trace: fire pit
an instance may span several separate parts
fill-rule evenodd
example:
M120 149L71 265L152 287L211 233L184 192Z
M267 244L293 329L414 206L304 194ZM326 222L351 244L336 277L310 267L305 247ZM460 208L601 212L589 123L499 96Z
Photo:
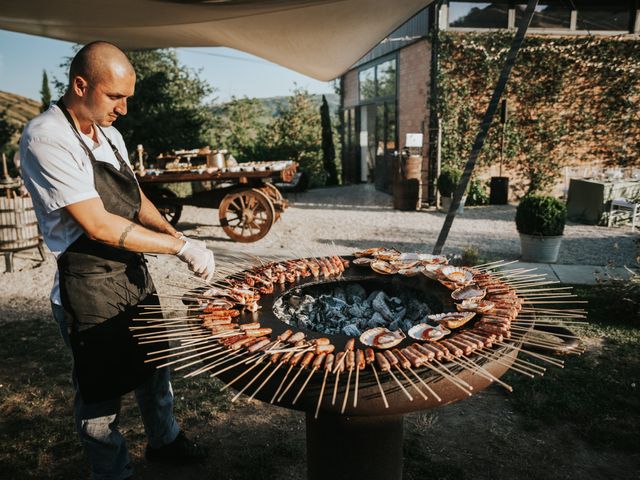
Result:
M193 290L184 296L190 312L189 319L159 321L137 335L142 343L176 339L181 345L154 354L150 360L161 365L180 364L179 369L193 368L187 376L202 374L215 376L237 391L234 401L243 393L268 403L306 412L308 479L341 478L400 479L402 474L403 415L407 413L449 404L467 397L495 383L511 390L500 378L509 368L532 377L545 371L542 366L517 358L520 351L550 364L562 365L547 353L577 349L577 340L562 326L567 318L539 305L563 295L540 288L541 278L519 269L508 271L504 263L455 270L427 262L407 275L373 268L366 261L354 266L355 257L323 259L302 259L245 270L227 285ZM468 311L446 317L436 313L460 311L462 303L451 298L454 286L457 296L476 295L479 288L486 296L484 305L493 301L498 308L467 321ZM318 313L301 307L334 295L336 291L354 293L330 310L332 327L323 326ZM425 341L409 337L406 330L423 335L425 313L449 333L440 341ZM403 314L404 324L387 312L384 325L375 315L385 311L379 300L373 308L374 298L384 299ZM361 343L373 328L377 338L392 339L393 348L371 348ZM529 334L539 326L560 334L559 340L530 339ZM463 280L457 284L441 273L471 275L473 283ZM528 306L526 297L514 293L535 290ZM355 298L371 297L371 304L351 302ZM393 326L397 331L377 333L381 329ZM370 318L362 318L369 305ZM510 307L519 310L510 317ZM546 317L542 323L537 317L540 313ZM570 317L581 316L572 309ZM296 311L311 312L306 317ZM345 330L360 338L341 333Z

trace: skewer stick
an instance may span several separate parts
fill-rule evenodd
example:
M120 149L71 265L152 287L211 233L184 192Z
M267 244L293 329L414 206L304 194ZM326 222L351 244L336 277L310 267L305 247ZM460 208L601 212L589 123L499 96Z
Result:
M356 365L355 389L354 391L353 406L355 409L357 406L358 401L359 385L359 375L360 368L356 367L358 366Z
M275 366L275 367L271 372L263 381L253 393L250 397L252 400L255 396L266 384L273 376L283 364L284 363L278 362Z
M260 353L257 353L252 356L248 358L240 360L240 361L228 366L209 375L211 377L215 377L219 375L224 372L234 368L239 365L247 363L254 358L260 355ZM249 373L252 369L259 365L259 361L252 366L247 369L242 373L236 377L231 381L227 383L222 387L220 391L224 391L245 375ZM245 352L241 352L234 356L235 358ZM221 364L226 362L220 362Z
M523 353L539 359L546 362L558 367L564 368L564 362L555 358L545 355L530 351L523 348L519 348L512 345L508 343L500 342L494 342L494 344L502 345L508 347L512 349L518 350Z
M463 356L458 359L466 365L473 371L491 382L495 382L500 385L508 391L513 393L513 388L509 385L490 373L490 372L470 359Z
M389 405L383 388L379 379L377 371L374 364L372 362L370 365L372 369L376 382L377 383L385 406L385 408L389 408Z
M218 342L218 338L205 338L203 339L195 340L190 343L185 342L181 345L168 348L147 353L147 356L156 355L161 353L165 353L165 352L178 350L186 348L190 348L196 345L200 345L209 343Z
M290 382L287 386L283 391L280 396L279 396L277 401L280 402L283 398L284 396L291 387L293 385L304 369L305 368L301 365L299 369L296 373Z
M347 384L346 385L345 393L342 404L341 411L340 413L343 414L346 408L349 392L351 379L353 371L353 367L348 370Z
M233 397L231 401L234 402L255 382L270 365L268 361L265 366ZM267 357L262 356L260 360L253 365L256 366L261 363ZM251 399L254 397L252 396L249 398Z
M438 363L439 366L444 367L441 363L436 360L432 360L431 362L425 362L424 365L429 369L430 369L438 374L443 378L447 380L462 391L469 396L473 395L465 386L461 384L459 380L452 374L447 369L447 373L441 370L431 363L432 362Z
M141 344L164 343L168 341L178 341L187 340L200 339L209 338L211 334L201 334L197 335L193 335L178 337L164 338L160 339L146 340L140 341L137 343Z
M285 375L282 380L275 392L270 402L272 404L275 400L278 394L282 388L290 373L294 366L295 365L291 364Z
M168 366L197 357L202 355L206 355L212 352L220 350L223 346L217 346L213 347L209 346L200 347L198 353L184 357L181 357L175 360L157 366L156 368L162 368ZM177 353L166 355L159 358L150 359L146 359L144 363L155 362L164 359L184 354L181 352Z
M493 361L497 363L515 371L523 375L527 376L531 378L535 378L535 375L529 372L524 370L524 365L521 370L519 367L514 367L513 365L503 361L500 357L496 357L488 355L482 352L475 350L477 355L488 360ZM539 374L543 376L543 373L535 371Z
M333 391L331 404L334 405L336 400L337 394L338 385L339 383L340 371L337 371L335 374L335 380L334 387Z
M316 419L318 418L319 410L321 405L322 399L324 392L329 371L328 369L325 369L325 371L321 387L315 412L314 417Z
M306 387L312 376L317 372L318 368L314 367L315 368L312 368L309 374L305 380L303 384L294 398L291 404L295 404L301 395L303 391Z
M441 402L442 400L430 386L421 378L413 368L409 367L408 369L412 374L427 390L438 402Z
M234 356L233 352L230 351L225 349L225 350L197 360L189 363L190 364L183 365L176 367L176 371L182 370L196 364L201 363L205 361L210 359L215 358L221 355L226 355L232 357ZM186 376L190 376L192 375L188 375Z
M411 395L406 389L395 375L391 369L390 367L388 371L387 369L387 372L394 380L398 385L402 391L407 397L410 401L413 401L413 397Z
M187 354L208 349L216 348L217 349L222 348L222 346L205 345L200 347L190 348L189 350L178 352L168 354L153 358L149 358L144 361L144 363L154 362L177 356L181 356ZM186 348L185 346L180 348ZM203 353L208 353L206 352L200 352ZM156 353L155 351L151 353Z
M406 374L402 368L397 364L395 366L402 375L417 392L422 396L424 400L428 399L427 395L420 389L418 387L416 383L408 376Z

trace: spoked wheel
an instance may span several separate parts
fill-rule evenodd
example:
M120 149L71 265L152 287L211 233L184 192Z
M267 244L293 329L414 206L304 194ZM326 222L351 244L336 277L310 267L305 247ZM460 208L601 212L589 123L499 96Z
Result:
M179 221L183 207L177 200L177 195L172 191L165 188L150 191L148 195L151 201L162 215L171 225L175 226Z
M248 189L226 195L222 200L219 207L219 217L221 225L228 236L235 241L245 243L254 242L264 237L275 222L276 216L273 205L269 197L259 189Z
M269 197L274 207L275 212L276 216L275 221L279 220L282 212L287 208L288 204L287 200L284 199L281 193L276 186L270 183L266 183L259 189Z

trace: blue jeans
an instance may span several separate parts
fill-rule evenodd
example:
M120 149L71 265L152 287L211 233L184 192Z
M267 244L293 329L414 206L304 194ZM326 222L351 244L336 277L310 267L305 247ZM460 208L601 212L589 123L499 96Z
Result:
M76 428L91 466L91 475L93 480L122 480L132 475L133 471L131 467L125 439L118 430L121 405L121 399L117 398L87 405L83 401L78 388L75 376L72 378L75 391L74 412ZM154 449L172 442L178 435L179 429L173 414L173 394L168 367L156 370L152 376L134 391L143 422L149 445ZM58 322L64 342L70 349L70 343L68 327L64 318L64 312L61 306L52 303L53 318Z

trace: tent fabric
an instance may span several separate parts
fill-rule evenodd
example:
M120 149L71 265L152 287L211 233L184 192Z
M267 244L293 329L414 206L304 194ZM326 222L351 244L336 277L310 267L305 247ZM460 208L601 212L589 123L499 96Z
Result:
M128 49L219 46L231 47L260 57L314 78L327 81L338 77L386 36L433 0L203 0L56 0L30 0L26 1L0 0L0 29L42 36L84 44L96 40L106 40Z

